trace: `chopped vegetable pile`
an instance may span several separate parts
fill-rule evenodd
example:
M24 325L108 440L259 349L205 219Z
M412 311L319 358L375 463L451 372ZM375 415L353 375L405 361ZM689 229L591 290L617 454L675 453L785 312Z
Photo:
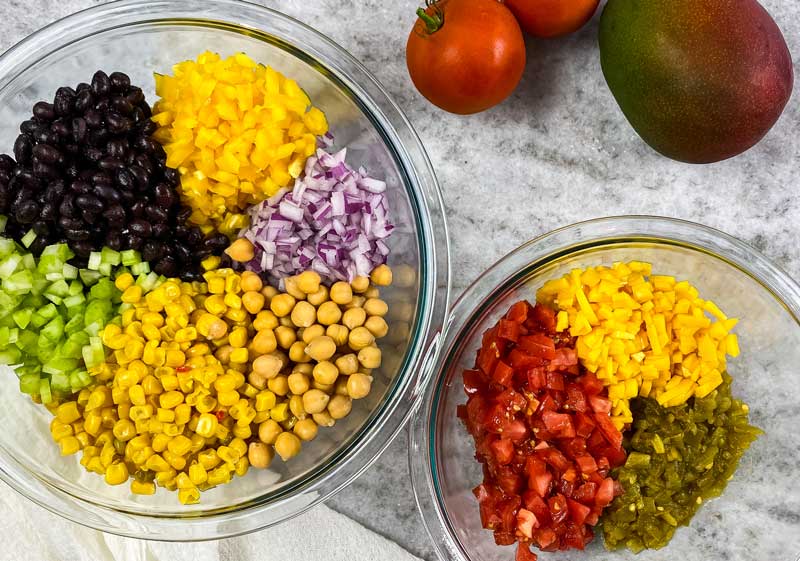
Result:
M129 484L132 493L151 496L159 486L175 492L184 505L199 501L201 492L246 474L249 468L268 468L276 454L288 462L324 427L331 427L372 391L373 373L384 361L377 341L389 335L388 308L380 290L393 282L388 260L391 224L385 182L345 163L346 147L334 153L326 119L296 82L240 53L227 58L208 52L174 66L172 76L155 75L158 99L152 114L141 90L122 73L95 73L91 83L58 90L52 103L38 102L14 149L16 159L0 155L0 214L0 268L0 363L14 367L22 391L52 411L51 435L63 455L80 454L80 464L112 485Z
M700 299L699 291L687 282L652 274L650 263L632 262L577 270L544 284L537 294L538 303L518 302L484 335L474 369L462 373L468 403L459 407L459 415L476 442L476 457L484 466L484 482L475 489L483 527L492 530L498 545L518 543L517 561L536 561L531 544L544 551L584 548L593 538L592 526L601 521L607 548L627 547L635 552L667 545L677 527L688 524L704 500L720 495L735 472L740 458L762 431L748 424L748 406L730 396L732 379L726 371L726 357L740 354L736 335L731 332L738 321L727 317L713 302Z

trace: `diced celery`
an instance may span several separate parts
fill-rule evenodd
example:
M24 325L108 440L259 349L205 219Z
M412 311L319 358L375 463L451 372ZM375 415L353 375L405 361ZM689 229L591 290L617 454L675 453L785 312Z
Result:
M56 272L52 273L46 273L45 278L49 281L54 282L52 281L62 280L64 277L62 273L60 272Z
M102 278L90 289L90 298L95 299L109 299L118 291L115 286L114 283L107 278Z
M18 364L22 356L19 350L13 347L10 347L4 350L0 350L0 364L11 365Z
M101 252L101 258L103 263L108 263L114 266L119 265L121 261L121 257L120 253L114 250L107 247L104 247Z
M41 398L42 403L46 405L52 401L52 396L49 381L48 379L41 379L40 382L40 386L39 391Z
M64 279L77 279L78 277L79 269L72 265L68 264L64 264L62 268L62 274Z
M98 271L104 276L110 276L112 271L112 265L109 263L101 263L98 267Z
M159 282L159 277L154 271L146 275L140 275L137 279L135 284L140 285L145 293L150 291L156 287Z
M98 271L99 267L102 262L102 256L100 252L91 252L89 256L88 260L87 269L92 270Z
M22 256L18 255L10 255L3 260L0 264L0 279L4 279L9 277L13 274L17 267L22 261Z
M92 285L98 281L102 276L99 272L95 271L91 271L87 269L81 269L79 272L79 276L84 285L88 286Z
M41 308L38 312L41 316L47 320L54 318L58 313L57 308L51 302Z
M51 375L61 373L67 373L75 369L78 365L78 360L69 358L59 357L50 360L43 365L42 370L45 373Z
M59 316L54 318L43 327L40 334L53 342L59 341L64 334L64 320Z
M73 280L69 285L68 296L83 295L84 290L84 286L77 280Z
M23 266L27 269L32 270L36 268L36 264L34 256L31 254L26 254L23 258Z
M13 319L17 326L23 329L27 327L29 323L34 310L30 308L17 309L13 314Z
M129 266L134 265L141 262L141 256L138 251L134 250L126 250L121 252L121 264L125 266Z
M29 248L35 239L36 239L37 235L31 228L20 240L23 246Z
M37 332L31 330L22 330L19 334L17 342L17 347L21 350L31 349L35 348L38 344L39 336Z
M70 388L70 374L66 372L57 372L53 373L50 379L50 385L52 390L59 393L65 393L69 392Z
M40 377L36 374L25 374L19 378L20 391L26 394L31 395L37 394L39 392L40 384Z
M143 262L137 263L131 266L130 269L131 274L135 276L145 275L150 272L150 266L148 262L144 261Z
M62 279L51 284L45 292L45 295L53 295L61 297L65 297L70 294L69 285Z
M63 300L61 297L51 294L45 294L45 297L51 302L56 305L60 305L61 304Z
M84 314L76 314L71 317L67 323L64 328L66 335L70 335L76 332L83 330L84 326Z

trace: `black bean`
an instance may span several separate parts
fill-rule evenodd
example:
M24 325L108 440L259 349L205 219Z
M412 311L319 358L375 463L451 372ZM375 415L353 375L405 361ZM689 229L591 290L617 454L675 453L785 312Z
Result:
M137 87L131 87L126 96L126 98L132 105L137 106L141 105L144 101L145 97L141 89Z
M92 186L90 182L86 180L82 179L77 179L70 184L70 190L77 195L85 195L92 192Z
M32 168L34 174L39 178L44 179L48 179L55 178L59 175L58 171L55 167L38 161L34 161Z
M21 135L17 137L14 146L14 157L19 165L29 165L32 153L32 139L26 135Z
M30 119L22 122L19 127L20 132L24 134L31 134L39 128L40 124L34 120Z
M140 250L142 246L143 242L142 238L136 235L128 235L126 239L128 248L136 250Z
M139 165L135 164L130 166L127 171L135 178L136 183L139 188L147 188L150 183L150 173L146 169Z
M64 235L68 240L73 241L84 240L88 240L90 236L90 232L85 228L81 228L77 229L64 229Z
M74 198L70 195L66 195L62 200L58 208L58 213L64 217L70 218L76 215L76 210L74 206Z
M132 233L143 238L149 238L151 234L151 226L149 222L143 219L138 218L131 221L128 226L131 233Z
M187 234L185 238L186 243L192 246L197 246L201 244L203 240L203 235L201 230L197 227L190 227Z
M96 195L107 202L120 202L120 193L113 187L108 185L102 184L98 184L94 186L93 191Z
M104 206L101 200L96 197L92 195L84 194L86 195L80 195L76 197L75 202L78 207L83 210L86 210L97 213L102 212Z
M131 85L130 78L125 74L121 72L114 72L110 74L110 79L111 85L115 91L122 93L126 92Z
M102 147L107 141L110 136L110 134L107 128L104 127L91 131L88 136L88 142L93 146Z
M79 91L76 99L74 107L77 112L82 113L86 112L94 103L94 98L91 89L85 89Z
M104 115L109 111L110 105L109 99L106 97L102 97L98 99L94 105L94 109Z
M229 243L228 237L223 234L217 233L206 238L203 243L203 247L208 249L215 253L221 252L228 247Z
M116 171L116 183L120 188L128 190L135 189L137 181L135 177L129 170L123 168Z
M32 169L28 169L19 167L14 170L13 175L18 180L18 184L22 187L38 186L39 182L34 173Z
M172 237L172 233L170 227L167 223L153 223L152 226L152 233L151 237L156 238L160 240L164 240Z
M69 143L62 144L62 151L65 155L72 156L77 156L80 154L81 150L80 146L77 144L69 142ZM69 163L72 165L78 165L74 161ZM77 170L74 174L74 176L77 176L78 172Z
M56 205L51 202L46 202L41 208L39 218L43 221L52 222L56 216L57 212Z
M106 122L110 132L114 134L125 133L131 131L134 125L132 120L123 116L116 112L111 111L106 114Z
M144 214L145 209L147 204L147 201L139 199L131 205L130 210L134 218L141 218Z
M76 92L68 87L61 87L56 92L53 105L55 114L60 116L64 116L72 113L73 112L76 99Z
M47 128L39 128L33 135L33 140L38 143L49 144L55 145L59 143L60 139L58 135Z
M72 250L80 257L87 258L93 250L92 244L86 240L77 240L69 244Z
M155 167L147 154L141 153L136 156L135 160L135 164L143 168L148 174L152 174L155 170Z
M117 204L109 207L103 214L106 219L110 225L121 226L124 222L126 218L126 213L122 206Z
M104 242L106 246L112 249L117 250L122 249L123 245L123 238L120 232L116 231L112 231L107 234Z
M33 200L26 200L21 203L16 210L15 215L16 221L21 224L28 224L33 222L39 215L39 207Z
M113 176L107 171L98 171L93 173L91 177L91 183L94 185L102 185L113 186L114 182Z
M102 159L104 155L103 151L95 147L89 146L84 149L84 154L85 158L91 162L97 162Z
M72 179L79 177L80 170L76 162L72 162L68 164L64 169L64 173L67 178ZM75 147L75 148L77 152L77 147Z
M143 109L139 107L135 107L132 111L129 116L132 120L137 125L141 123L151 122L147 117Z
M89 210L83 210L81 213L82 218L85 223L90 225L94 225L99 218L100 217L99 213Z
M62 215L58 220L58 224L61 228L66 229L79 229L83 227L82 219L76 218L72 218Z
M38 255L44 250L46 246L52 243L48 237L42 236L38 236L32 243L28 249L31 252Z
M179 224L183 224L187 222L192 212L192 209L188 207L182 207L178 212L176 218Z
M63 138L70 136L72 131L70 125L66 121L61 120L54 122L51 126L51 131L60 137Z
M124 167L124 162L118 158L110 157L105 157L98 162L100 169L112 171Z
M178 273L178 269L177 264L174 258L167 256L158 261L154 267L154 271L159 274L168 277L175 277Z
M176 187L180 184L180 176L179 172L175 169L171 168L166 168L164 171L164 178L171 186Z
M143 260L149 262L154 261L160 258L162 252L162 248L161 244L155 241L148 241L143 245L141 254Z
M114 157L123 158L130 149L127 139L123 138L115 138L109 141L106 146L106 153L110 156Z
M169 218L168 212L160 207L153 205L148 205L145 212L146 217L152 222L161 223L167 222Z
M37 221L33 223L32 228L35 233L39 236L49 236L49 226L46 221L41 220L37 220Z
M98 111L94 109L88 109L84 114L84 119L87 125L91 129L98 129L104 125L104 119L103 114Z
M131 191L123 190L119 190L121 201L126 207L131 207L135 203L136 199L136 195Z
M124 97L118 96L114 96L111 100L110 104L112 109L121 115L126 116L130 116L134 109L134 105Z
M33 114L36 119L40 122L49 122L56 118L56 113L52 104L42 101L35 103L33 110Z
M94 75L91 82L92 92L98 96L105 96L109 94L111 89L111 82L108 75L104 72L99 70Z
M6 154L0 154L0 170L7 171L13 170L16 164L13 158Z
M48 144L38 144L32 148L33 157L39 161L46 164L57 164L63 157L58 149Z
M174 255L178 260L186 263L191 261L192 257L192 253L190 249L185 245L177 242L174 246Z
M75 117L72 122L72 134L73 140L77 143L81 143L85 141L87 137L88 127L87 123L83 117Z

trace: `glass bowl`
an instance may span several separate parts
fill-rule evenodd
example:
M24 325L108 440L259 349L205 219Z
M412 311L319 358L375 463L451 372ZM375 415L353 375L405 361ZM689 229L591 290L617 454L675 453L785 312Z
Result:
M481 528L477 501L470 491L482 481L481 465L474 459L474 443L456 415L456 407L466 401L461 371L472 368L482 333L498 320L519 299L535 300L535 292L547 280L560 277L571 269L620 261L640 260L652 263L654 272L692 281L703 298L714 300L729 316L741 318L737 330L743 352L727 366L734 379L733 393L751 406L751 422L766 432L749 449L723 495L703 506L688 527L679 529L668 547L635 555L627 551L606 552L599 537L584 552L542 553L539 560L656 561L675 557L686 561L796 561L800 552L800 488L797 484L800 416L797 365L800 360L800 286L749 246L721 232L684 221L651 217L624 217L595 220L570 226L527 243L498 262L466 290L451 310L433 377L411 427L410 460L414 491L425 523L442 561L511 561L515 548L495 546L492 533Z
M203 494L200 504L182 507L174 494L162 490L152 496L133 496L126 486L109 487L100 476L85 473L75 457L62 458L49 436L49 413L19 393L14 375L6 367L0 389L5 406L0 413L0 423L7 428L0 436L0 477L23 495L57 514L93 528L129 536L163 540L198 540L231 536L259 529L292 517L333 494L369 466L403 426L419 393L423 363L442 325L448 302L449 273L447 236L438 185L422 145L403 114L364 67L332 41L299 22L277 12L235 0L117 1L74 14L33 34L0 57L0 150L10 152L18 131L16 125L29 117L34 102L51 98L59 86L89 81L96 70L127 72L135 84L142 86L151 104L155 101L153 72L171 72L171 65L211 49L225 56L241 51L296 80L328 118L337 146L348 146L348 161L362 165L386 181L396 229L390 240L390 264L395 271L395 285L384 293L390 305L390 336L384 348L384 366L376 373L371 396L356 403L351 414L304 447L302 453L285 464L277 459L268 470L251 470L248 475Z

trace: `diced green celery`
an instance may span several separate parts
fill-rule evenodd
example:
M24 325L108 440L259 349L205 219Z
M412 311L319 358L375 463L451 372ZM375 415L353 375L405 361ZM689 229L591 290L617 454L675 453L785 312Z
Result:
M68 339L60 348L60 353L63 357L68 358L81 358L82 354L83 345L78 341Z
M81 280L85 286L90 286L97 282L102 276L99 272L86 269L81 269L79 272L79 276Z
M121 252L121 264L125 266L130 266L135 264L141 262L141 256L138 251L134 250L126 250Z
M149 292L157 286L159 280L159 276L154 272L152 272L146 275L141 275L136 279L136 284L140 286L145 293Z
M63 243L59 244L53 244L44 248L41 256L48 256L52 255L56 257L60 261L63 263L74 257L75 255L69 248L67 244Z
M47 294L58 296L63 298L70 294L69 289L69 285L62 279L51 284L45 292L45 295L49 295Z
M25 351L34 349L38 346L39 334L35 331L28 329L20 331L16 345L21 350Z
M42 295L49 286L50 282L43 278L34 279L32 290L31 288L31 293L35 295Z
M56 254L52 253L46 255L42 254L37 265L37 269L41 274L57 273L61 273L65 261Z
M100 252L91 252L89 256L88 260L87 269L92 270L98 271L99 267L102 262L102 256Z
M23 265L26 269L33 270L36 268L36 262L34 256L31 254L25 254L22 261Z
M52 401L52 396L49 381L48 379L41 379L40 382L39 395L40 393L42 403L46 405Z
M83 313L79 313L73 315L66 324L64 328L65 334L70 335L84 329L84 317Z
M56 272L52 273L47 273L44 278L48 281L52 282L56 281L61 280L64 278L62 273L60 272Z
M21 392L29 395L33 395L39 393L40 383L40 377L36 374L27 374L20 376L19 381L20 390Z
M53 342L58 342L64 334L64 323L61 317L59 316L54 318L43 327L40 334Z
M21 359L22 355L19 350L13 347L8 348L0 351L0 364L11 365L18 364Z
M61 304L63 300L61 297L51 294L45 294L45 297L52 303L56 305L60 305Z
M73 370L78 366L78 360L70 358L58 357L50 360L43 365L42 370L45 374L49 374L51 375L61 373L68 373Z
M13 319L17 326L23 329L27 327L29 323L34 310L31 308L23 308L16 310L13 314Z
M139 263L134 264L130 267L130 271L132 275L136 276L145 275L150 272L150 266L148 262L144 261Z
M54 318L58 313L56 306L50 303L41 308L38 312L41 316L47 320Z
M109 299L113 296L115 292L118 292L113 282L107 278L102 278L90 289L90 298L99 300L104 299Z
M68 296L83 295L84 290L84 286L77 280L73 280L69 285Z
M101 258L103 263L108 263L114 266L119 265L121 261L121 257L120 253L114 250L107 247L104 247L101 252Z
M101 263L98 268L98 271L104 276L110 276L112 271L112 265L109 263Z
M7 221L7 217L4 215L0 215L0 233L4 232L6 227Z
M68 264L64 264L62 268L62 274L64 279L78 279L78 268L72 265Z
M22 256L18 255L10 255L3 260L0 264L0 279L5 279L11 276L17 268L22 261Z
M29 248L32 243L36 239L37 235L31 228L20 240L24 247Z
M50 384L52 391L63 394L70 391L70 373L66 372L57 372L52 374L50 380Z
M33 276L30 270L20 270L7 277L3 285L3 289L8 292L16 294L23 294L29 292L33 287Z

